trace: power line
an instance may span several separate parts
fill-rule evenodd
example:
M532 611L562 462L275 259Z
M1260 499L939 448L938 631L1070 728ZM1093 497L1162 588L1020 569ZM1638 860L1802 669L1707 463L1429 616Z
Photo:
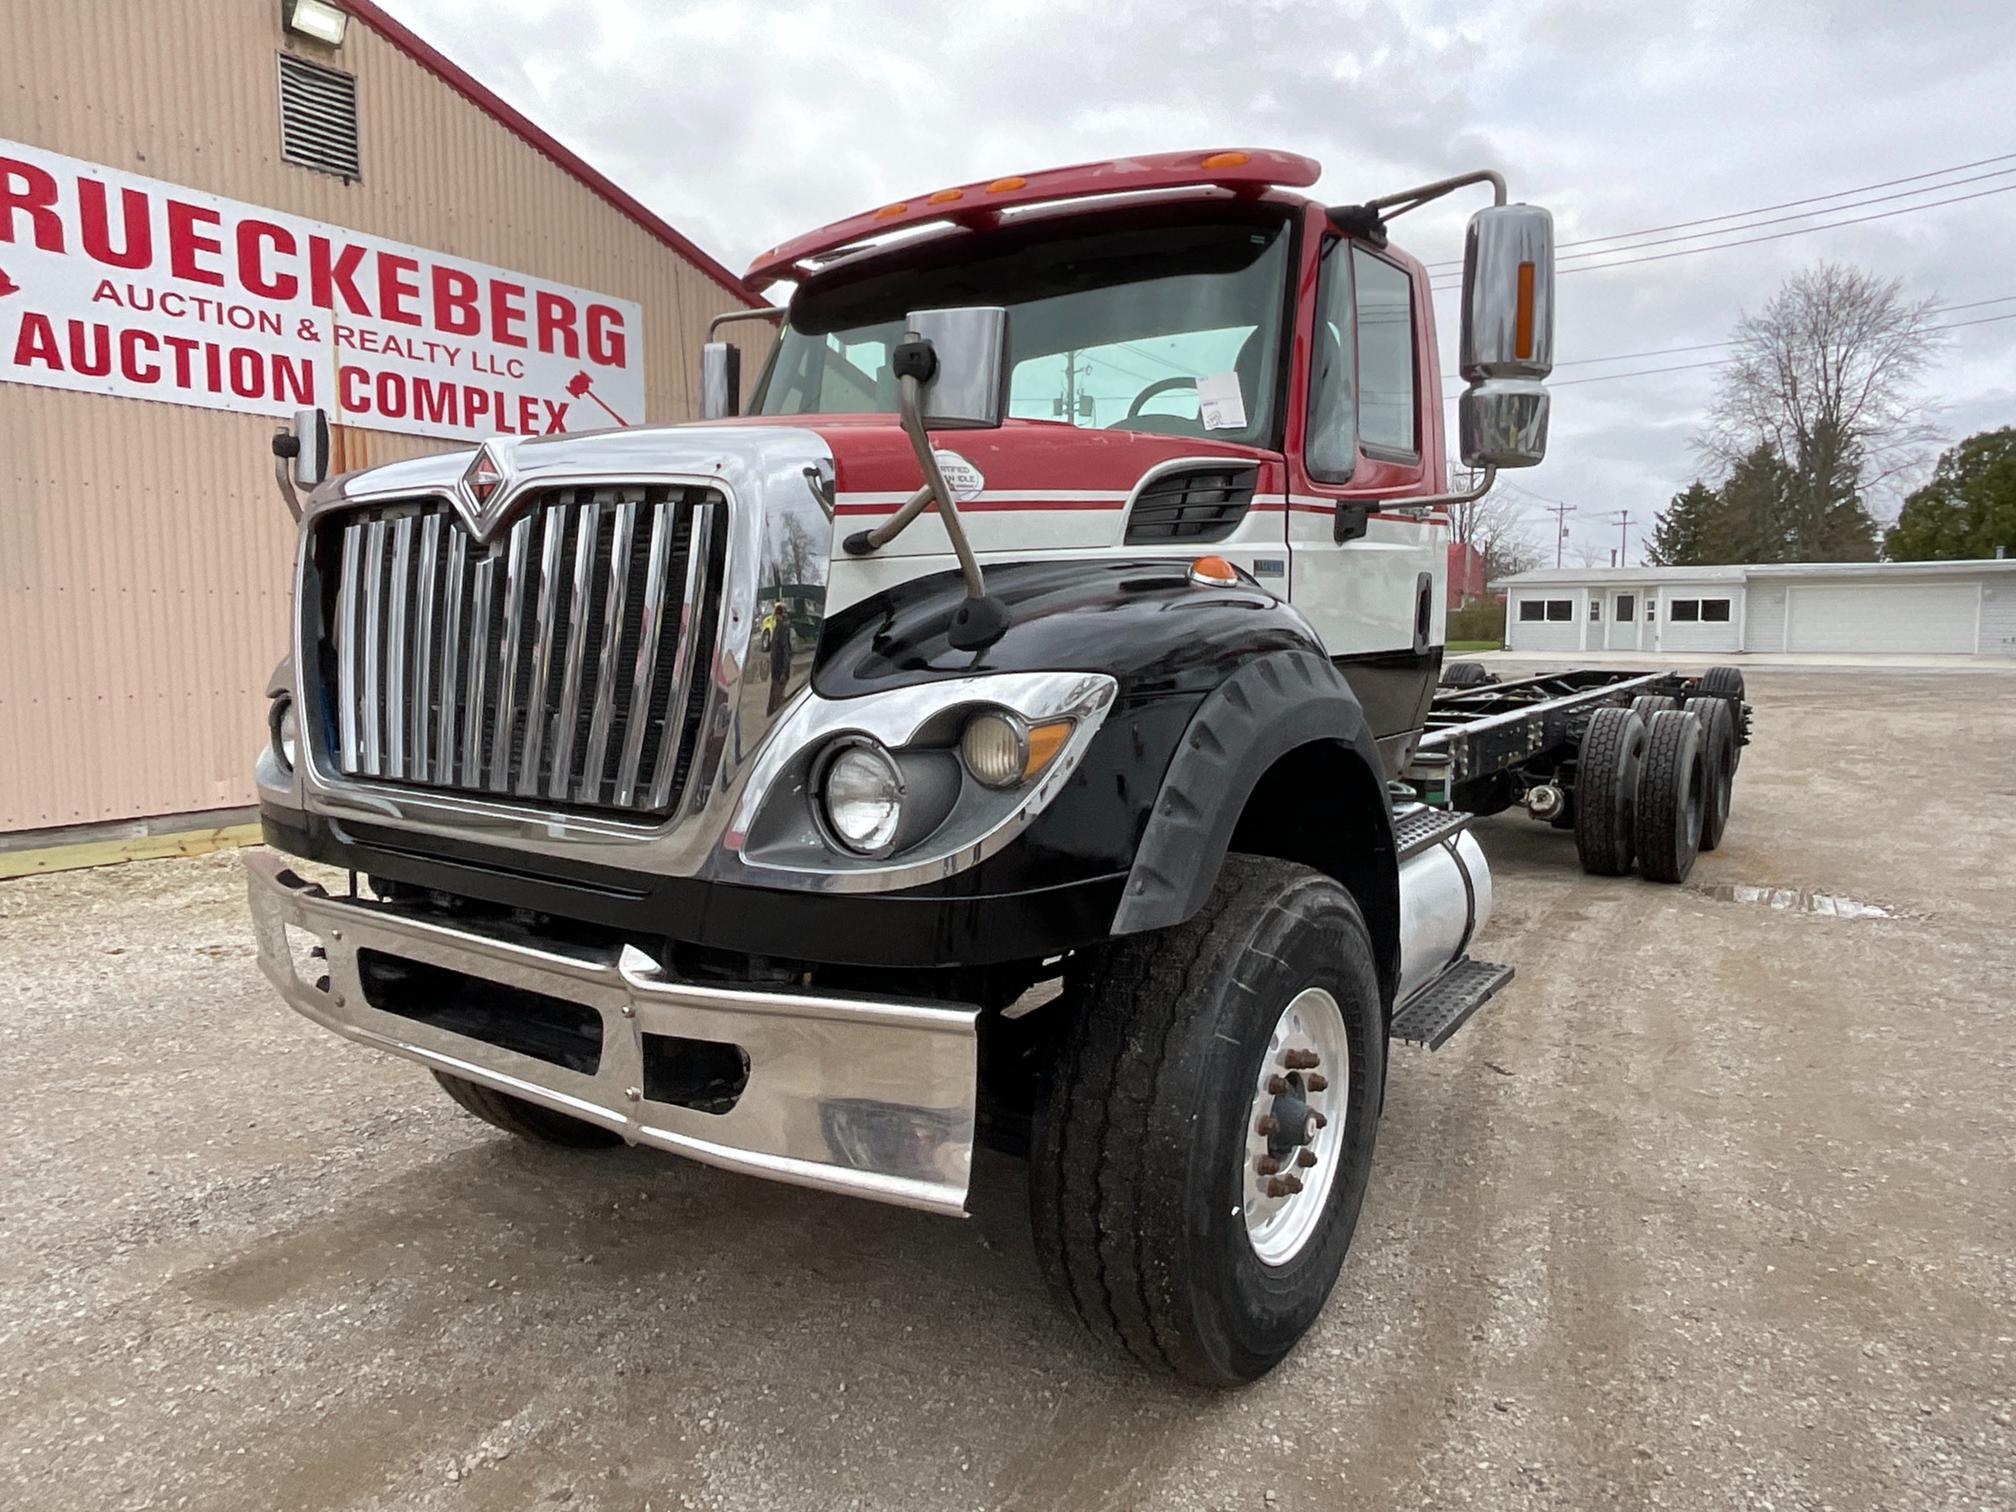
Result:
M1841 227L1866 223L1991 196L2016 191L2016 185L2006 185L1950 198L1787 231L1650 255L1582 265L1556 270L1563 275L1627 266L1759 244ZM1437 291L1461 288L1459 281L1434 286Z
M1615 354L1597 357L1559 361L1553 365L1556 369L1574 366L1593 365L1618 361L1670 356L1700 351L1721 349L1738 344L1733 340L1720 341ZM1977 308L2016 301L2016 294L1985 299L1930 306L1926 313L1932 314ZM1461 378L1451 373L1444 381L1461 386ZM1585 380L1561 380L1565 382L1577 382Z
M1577 261L1722 235L1790 222L1915 196L2016 174L2016 168L2006 168L1950 181L1944 184L1842 203L1819 210L1749 222L1743 225L1708 231L1700 231L1622 246L1606 247L1590 251L1566 254L1566 261Z
M1805 197L1751 209L1620 233L1576 239L1558 244L1558 248L1594 245L1599 242L1628 240L1635 237L1742 219L1747 217L1891 187L2016 159L2015 152L1824 194ZM1430 269L1462 265L1461 257L1426 264ZM1914 192L1933 192L1946 186L1941 185ZM1819 210L1811 214L1827 214L1832 210Z
M1716 360L1589 376L1550 383L1548 387L1560 387L1681 371L1724 367L1728 359ZM2016 319L2016 312L1999 315L1982 317L1923 328L1929 333Z
M1722 367L1727 364L1724 360L1709 361L1652 368L1566 380L1548 384L1552 388L1690 370Z

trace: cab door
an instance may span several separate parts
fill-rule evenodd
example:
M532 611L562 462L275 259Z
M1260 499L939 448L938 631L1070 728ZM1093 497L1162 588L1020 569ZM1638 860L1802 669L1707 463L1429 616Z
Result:
M1421 265L1396 251L1336 233L1321 208L1312 205L1305 243L1286 432L1290 600L1307 616L1363 704L1376 737L1395 745L1419 729L1440 667L1446 620L1448 516L1381 511L1381 502L1442 492L1443 463L1428 282Z

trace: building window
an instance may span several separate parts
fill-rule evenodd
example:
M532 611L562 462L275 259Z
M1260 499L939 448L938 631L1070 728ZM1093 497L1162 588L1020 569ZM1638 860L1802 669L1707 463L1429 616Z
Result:
M1731 618L1731 600L1724 598L1713 599L1692 598L1672 600L1668 618L1674 623L1693 623L1697 622L1728 623Z
M340 177L349 183L361 178L356 82L353 76L285 53L279 54L279 84L281 155L285 161Z
M1589 613L1588 617L1591 622L1601 622L1601 600L1592 595L1589 601Z
M1412 461L1417 454L1415 349L1411 282L1407 272L1361 249L1354 249L1360 446L1369 454L1399 456Z
M1573 617L1573 601L1569 599L1522 599L1519 603L1519 619L1523 622L1571 622Z
M1645 619L1648 623L1656 621L1656 600L1648 596L1645 607Z

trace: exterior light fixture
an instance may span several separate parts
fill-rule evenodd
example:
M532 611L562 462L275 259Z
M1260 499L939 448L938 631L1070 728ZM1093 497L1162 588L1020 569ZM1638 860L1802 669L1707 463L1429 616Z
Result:
M286 31L333 48L340 47L344 41L350 19L346 12L323 0L282 0L283 27Z

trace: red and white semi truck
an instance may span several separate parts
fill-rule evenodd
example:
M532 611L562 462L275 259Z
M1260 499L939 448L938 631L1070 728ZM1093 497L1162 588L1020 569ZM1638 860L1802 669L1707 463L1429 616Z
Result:
M275 676L258 788L268 850L249 863L262 965L294 1008L343 1036L419 1061L465 1109L518 1136L569 1146L641 1144L737 1171L952 1215L964 1212L976 1145L1026 1153L1036 1248L1059 1295L1097 1333L1154 1367L1209 1385L1251 1380L1280 1360L1316 1317L1338 1274L1366 1191L1393 1041L1439 1044L1511 975L1467 954L1492 897L1472 818L1517 804L1574 831L1589 870L1676 879L1719 834L1746 715L1739 679L1585 673L1442 690L1446 509L1544 455L1552 342L1552 221L1485 171L1344 207L1308 198L1318 164L1282 151L1163 153L943 188L810 233L755 260L749 286L795 285L745 415L735 347L711 341L701 359L707 418L694 424L513 441L324 480L315 430L284 439L304 483L293 653ZM1451 497L1428 273L1387 238L1399 213L1454 190L1489 194L1465 241L1458 449L1481 483ZM289 856L347 869L341 893L297 876Z

